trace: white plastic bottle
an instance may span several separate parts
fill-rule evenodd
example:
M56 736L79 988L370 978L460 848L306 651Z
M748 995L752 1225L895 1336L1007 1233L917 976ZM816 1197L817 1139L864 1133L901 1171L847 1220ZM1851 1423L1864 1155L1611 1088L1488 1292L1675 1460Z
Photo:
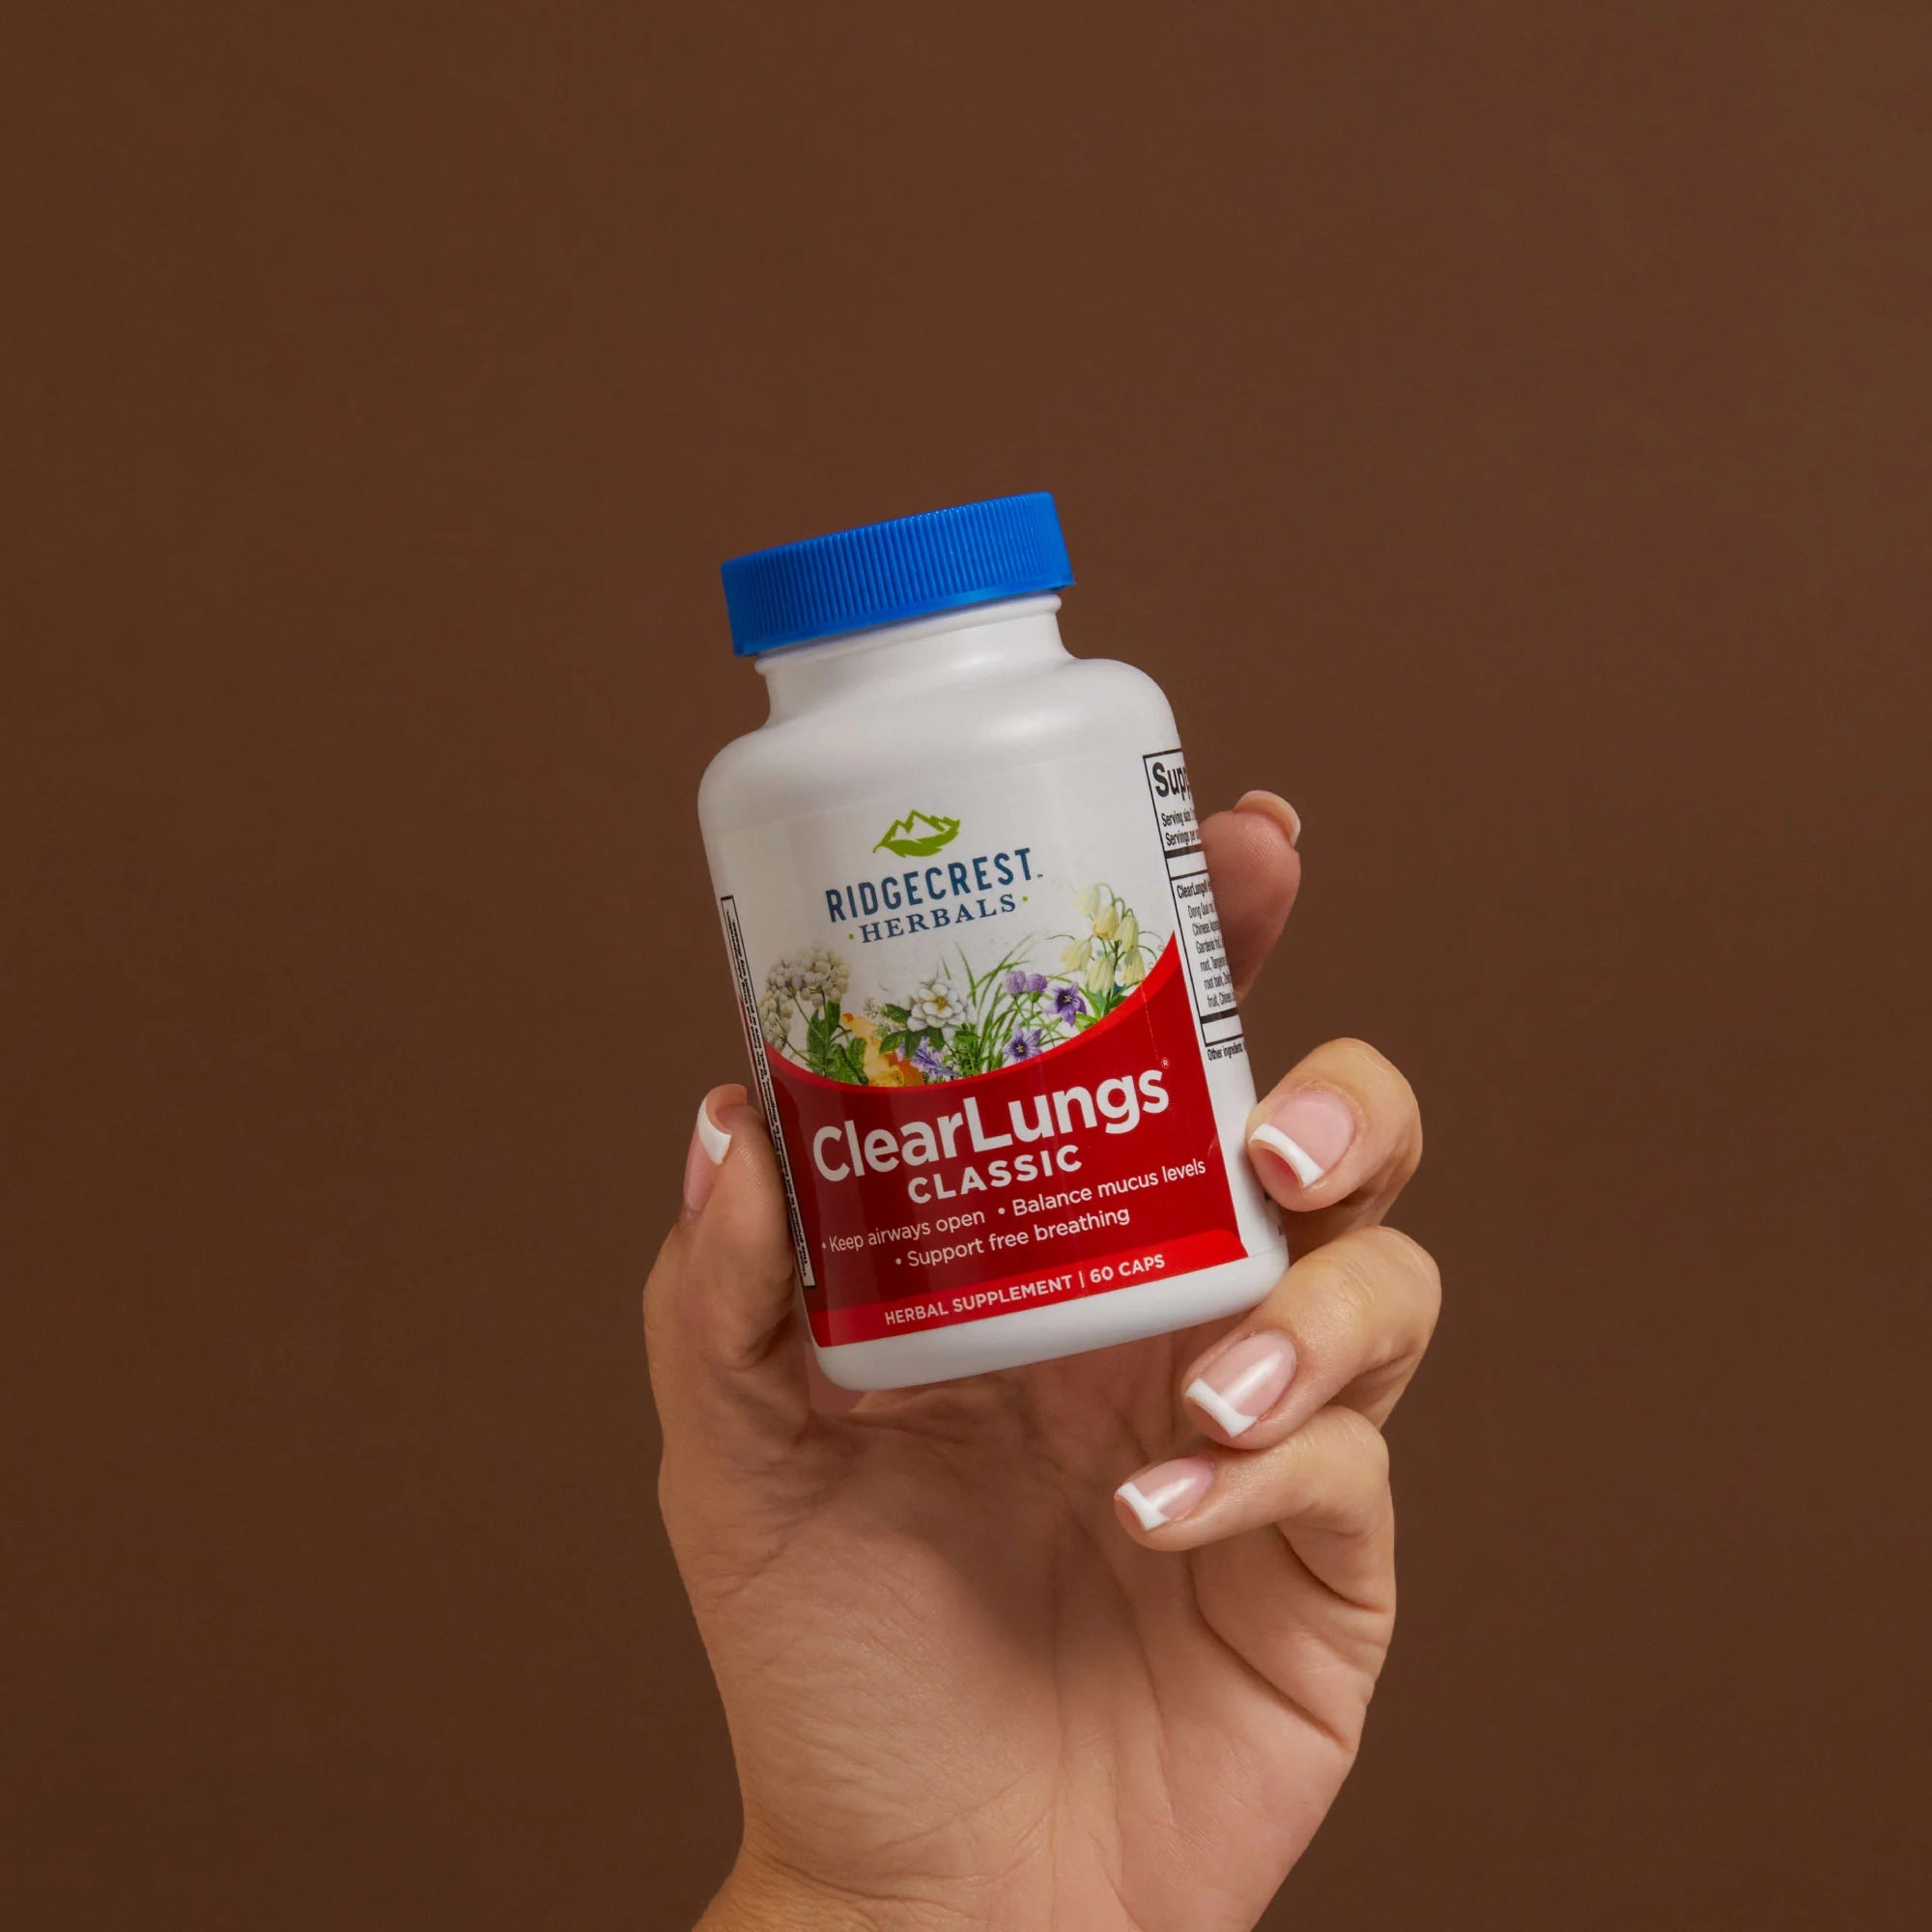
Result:
M1148 676L1121 663L1072 658L1061 644L1057 591L1073 582L1051 497L1041 494L963 506L753 554L724 566L735 644L768 681L770 720L722 750L703 777L698 808L756 1081L783 1171L805 1312L825 1373L847 1388L897 1387L994 1370L1164 1332L1251 1307L1287 1264L1279 1222L1247 1165L1242 1135L1255 1096L1171 707Z

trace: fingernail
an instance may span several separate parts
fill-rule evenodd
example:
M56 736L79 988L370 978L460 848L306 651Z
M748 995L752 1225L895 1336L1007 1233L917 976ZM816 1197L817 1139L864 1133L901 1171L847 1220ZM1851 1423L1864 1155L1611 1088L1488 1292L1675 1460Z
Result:
M1143 1529L1156 1529L1184 1516L1198 1504L1212 1484L1215 1464L1206 1457L1188 1457L1166 1462L1143 1470L1116 1491L1116 1498L1131 1511Z
M1297 847L1302 826L1300 815L1289 802L1272 792L1257 789L1244 794L1236 802L1235 810L1254 810L1274 818L1282 827L1288 838L1292 847Z
M1329 1172L1344 1155L1354 1136L1357 1124L1352 1110L1339 1095L1317 1088L1289 1094L1275 1104L1264 1122L1250 1132L1249 1145L1264 1147L1285 1161L1304 1187L1313 1184Z
M731 1144L731 1137L711 1121L705 1106L701 1102L687 1158L683 1186L684 1207L688 1216L701 1212L715 1182L717 1173Z
M1295 1374L1296 1356L1293 1341L1280 1331L1263 1330L1242 1339L1214 1358L1183 1390L1183 1399L1201 1410L1231 1437L1242 1435L1284 1396Z

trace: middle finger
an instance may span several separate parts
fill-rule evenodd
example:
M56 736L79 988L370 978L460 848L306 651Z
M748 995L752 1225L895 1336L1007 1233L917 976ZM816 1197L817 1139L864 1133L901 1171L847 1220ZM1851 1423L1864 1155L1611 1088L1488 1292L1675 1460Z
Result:
M1205 1350L1180 1378L1180 1399L1188 1414L1210 1438L1245 1449L1264 1449L1283 1440L1331 1402L1356 1409L1379 1427L1396 1404L1427 1350L1439 1310L1440 1283L1434 1260L1415 1241L1392 1229L1378 1227L1353 1232L1301 1259L1236 1328Z

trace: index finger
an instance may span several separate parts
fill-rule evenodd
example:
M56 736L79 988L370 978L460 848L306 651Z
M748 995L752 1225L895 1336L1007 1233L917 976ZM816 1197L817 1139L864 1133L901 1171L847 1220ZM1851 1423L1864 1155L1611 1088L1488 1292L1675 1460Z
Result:
M1341 1038L1315 1049L1258 1103L1248 1122L1247 1146L1256 1174L1274 1200L1298 1217L1289 1230L1290 1251L1299 1255L1352 1229L1379 1223L1420 1163L1423 1137L1418 1102L1408 1080L1383 1056L1361 1040Z

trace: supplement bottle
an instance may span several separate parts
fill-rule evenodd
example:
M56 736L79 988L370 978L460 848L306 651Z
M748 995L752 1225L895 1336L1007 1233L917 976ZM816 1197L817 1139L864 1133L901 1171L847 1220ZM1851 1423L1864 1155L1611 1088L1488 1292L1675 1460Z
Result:
M867 1390L934 1381L1124 1342L1248 1309L1287 1265L1278 1220L1247 1165L1242 1139L1255 1095L1173 713L1154 682L1125 664L1071 657L1059 637L1057 593L1073 582L1052 497L1036 493L910 517L734 558L723 570L735 647L767 680L770 719L719 753L700 784L699 814L755 1078L782 1173L805 1313L823 1369L838 1384Z

